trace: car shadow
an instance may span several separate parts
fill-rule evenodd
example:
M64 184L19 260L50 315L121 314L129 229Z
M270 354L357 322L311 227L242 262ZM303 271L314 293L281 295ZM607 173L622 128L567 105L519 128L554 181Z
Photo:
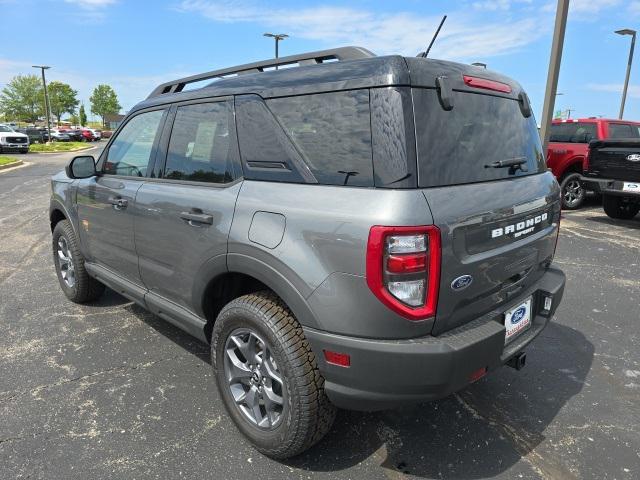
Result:
M633 219L629 220L613 219L607 216L599 216L585 217L585 221L595 222L601 224L612 226L623 226L627 227L631 229L640 230L640 215L638 215Z
M593 361L594 347L580 331L552 321L527 350L527 366L519 372L507 367L502 368L456 394L441 400L378 412L339 411L333 427L326 437L311 449L296 457L282 462L288 466L314 472L337 472L354 467L363 462L379 466L392 474L410 474L421 478L478 479L498 475L512 468L525 456L531 462L530 454L545 438L545 431L565 404L583 389ZM127 308L150 327L206 363L211 363L209 346L135 304L130 304ZM563 469L562 460L553 458L553 451L535 456L535 469L555 479L571 475Z

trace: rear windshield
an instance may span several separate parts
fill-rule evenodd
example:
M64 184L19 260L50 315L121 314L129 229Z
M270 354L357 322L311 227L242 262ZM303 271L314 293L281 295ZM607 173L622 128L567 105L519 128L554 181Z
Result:
M445 111L440 105L436 91L432 89L413 89L418 157L418 178L420 187L428 187L471 183L504 179L539 173L546 169L539 135L534 117L524 118L516 100L484 94L453 92L453 110ZM515 159L524 160L521 168L492 168L491 163Z

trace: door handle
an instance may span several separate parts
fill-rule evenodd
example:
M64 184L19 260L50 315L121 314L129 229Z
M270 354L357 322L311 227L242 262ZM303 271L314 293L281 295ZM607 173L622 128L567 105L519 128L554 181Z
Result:
M198 224L204 224L213 225L213 216L208 214L188 212L181 212L180 216L183 220L187 220L191 226L198 226Z
M119 210L126 208L128 205L128 200L122 198L116 197L110 197L107 201L112 205L113 205L114 209Z

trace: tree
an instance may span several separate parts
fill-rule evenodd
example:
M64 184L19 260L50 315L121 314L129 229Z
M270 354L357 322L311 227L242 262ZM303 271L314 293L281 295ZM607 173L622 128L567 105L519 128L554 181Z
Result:
M57 119L58 125L63 114L68 113L73 114L79 103L77 96L77 91L73 90L68 84L56 81L51 81L48 86L48 93L51 112Z
M103 128L105 124L105 116L111 114L117 114L121 107L118 101L115 91L108 85L98 85L94 90L90 98L91 106L91 112L101 117Z
M72 125L81 125L78 114L72 113L69 118L69 122L70 121Z
M2 91L0 95L0 108L7 118L29 122L35 122L39 117L44 115L44 99L43 90L40 78L35 75L19 75L12 78L8 84Z
M82 126L86 125L87 121L87 118L84 106L84 104L83 103L80 107L79 112L79 121L81 126Z

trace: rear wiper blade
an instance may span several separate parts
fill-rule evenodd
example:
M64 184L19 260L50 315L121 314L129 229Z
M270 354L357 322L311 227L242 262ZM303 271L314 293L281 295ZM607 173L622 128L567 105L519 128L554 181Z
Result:
M485 168L503 168L508 167L519 166L526 163L526 159L522 157L516 158L496 161L488 165L485 165Z

